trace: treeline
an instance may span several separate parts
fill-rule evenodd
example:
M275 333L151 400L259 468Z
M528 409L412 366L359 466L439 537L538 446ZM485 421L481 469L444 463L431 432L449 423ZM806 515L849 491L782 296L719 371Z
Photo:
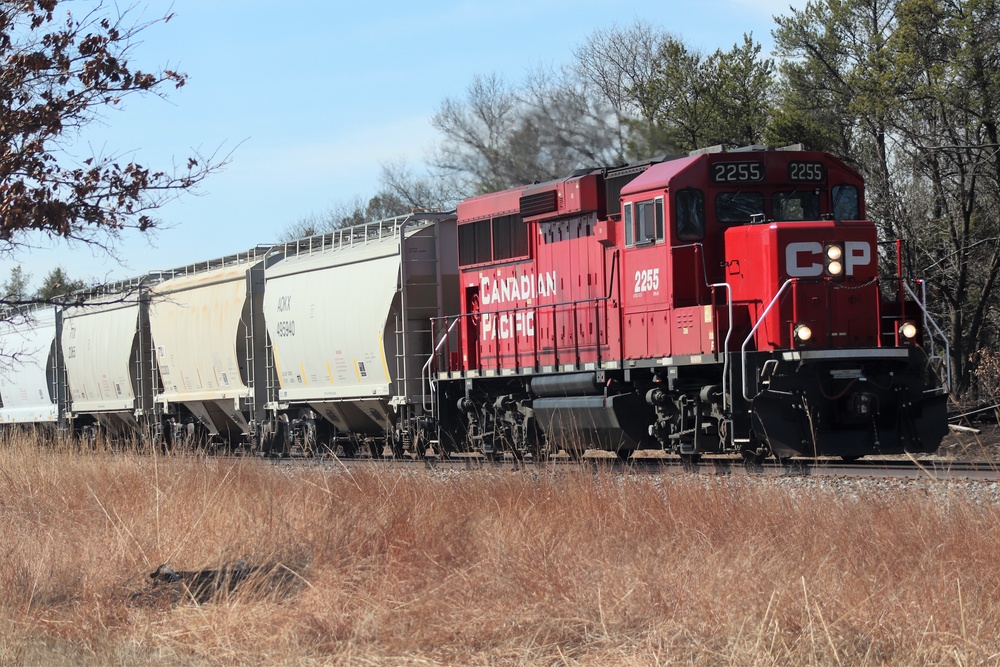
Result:
M11 270L7 279L0 287L0 302L4 307L15 308L19 306L40 303L59 303L61 298L86 288L91 284L86 281L70 278L60 266L51 270L36 289L32 290L30 282L31 276L23 270L22 265L15 265Z
M288 229L291 236L425 207L449 207L462 197L566 175L579 167L612 165L719 144L731 146L800 144L837 155L862 172L867 180L868 211L886 239L906 239L911 274L927 278L928 302L949 338L956 387L964 396L992 398L1000 371L994 351L1000 334L998 287L1000 256L1000 0L819 0L775 18L775 57L767 57L751 34L730 48L706 54L690 48L681 38L646 22L600 30L589 36L572 54L564 68L532 70L517 84L493 73L475 77L463 98L445 99L431 119L441 138L417 176L406 164L385 164L376 196L350 202Z

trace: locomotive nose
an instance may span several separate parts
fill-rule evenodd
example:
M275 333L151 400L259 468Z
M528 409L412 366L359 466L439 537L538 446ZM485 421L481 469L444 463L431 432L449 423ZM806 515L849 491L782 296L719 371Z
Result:
M848 400L847 406L851 414L861 417L869 416L877 412L878 403L876 395L872 392L861 390L853 393Z

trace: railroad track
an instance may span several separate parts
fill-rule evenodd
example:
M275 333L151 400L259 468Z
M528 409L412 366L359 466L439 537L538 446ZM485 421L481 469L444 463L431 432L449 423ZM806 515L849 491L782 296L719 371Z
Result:
M657 458L636 458L624 462L614 458L586 456L577 461L564 457L556 457L542 463L517 460L510 457L494 459L478 455L459 455L443 458L435 456L424 458L377 459L365 458L344 459L333 457L267 459L277 465L339 465L347 468L362 467L370 468L475 470L480 469L507 470L530 469L560 471L578 470L589 471L607 471L616 473L738 475L772 477L804 477L885 479L1000 481L1000 461L963 461L939 459L914 460L898 459L878 459L851 461L828 459L796 459L789 462L767 461L758 465L747 464L737 457L706 457L697 462L685 461L677 457Z

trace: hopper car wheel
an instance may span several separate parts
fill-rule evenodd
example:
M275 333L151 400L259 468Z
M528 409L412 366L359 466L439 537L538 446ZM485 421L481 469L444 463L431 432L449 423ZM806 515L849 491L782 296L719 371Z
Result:
M268 455L274 457L286 457L289 453L289 449L290 432L287 415L281 415L276 421L274 429L274 434L271 447L268 452Z
M180 426L180 437L182 449L186 451L192 451L196 443L195 432L195 428L194 424L189 422Z
M448 443L444 439L439 437L439 439L432 442L432 448L437 457L443 460L449 458L452 450Z
M548 461L551 453L548 444L543 440L538 441L535 445L533 454L535 463L543 463Z
M616 453L618 459L622 462L628 462L631 458L635 451L636 450L622 448L624 449L618 449Z
M304 425L303 430L303 440L302 444L303 454L308 457L312 457L316 455L317 451L317 430L315 422L311 420L307 420Z
M849 456L844 455L840 457L844 462L851 463L855 462L859 460L864 457L859 455Z
M580 461L586 449L582 445L576 444L564 446L564 450L572 462Z
M399 440L395 438L392 438L389 443L391 448L392 454L394 458L401 459L404 457L404 450L403 443Z
M369 451L372 459L384 459L384 445L380 441L373 439L368 441Z
M259 453L265 456L268 456L274 444L274 431L273 424L270 420L266 420L261 426L259 438Z

